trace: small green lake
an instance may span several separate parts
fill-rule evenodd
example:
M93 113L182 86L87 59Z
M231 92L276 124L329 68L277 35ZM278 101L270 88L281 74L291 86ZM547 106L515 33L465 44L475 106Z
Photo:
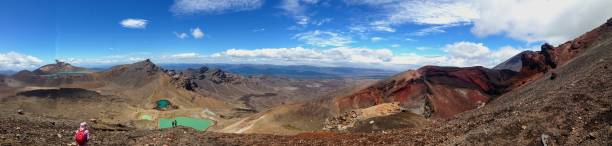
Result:
M214 125L214 121L206 119L201 119L186 117L177 117L173 119L161 118L159 120L159 127L163 129L164 128L171 128L172 126L172 121L176 120L178 125L180 126L184 126L193 128L199 131L204 131L211 126Z
M153 117L150 115L143 114L145 115L141 115L140 118L142 120L146 120L153 121Z

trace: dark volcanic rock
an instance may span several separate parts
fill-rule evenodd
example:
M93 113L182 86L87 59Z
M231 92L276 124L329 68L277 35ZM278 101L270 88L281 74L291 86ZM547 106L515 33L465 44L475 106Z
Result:
M216 84L231 83L229 84L234 83L239 81L245 78L241 76L229 73L219 69L211 69L207 67L204 66L196 70L197 69L188 69L184 72L184 76L191 79L202 80L207 80L211 81Z
M58 89L44 89L28 91L21 92L17 93L17 95L22 96L37 97L42 98L49 98L53 99L60 98L79 99L88 98L98 97L102 96L99 93L92 91L84 89L78 88L62 88Z

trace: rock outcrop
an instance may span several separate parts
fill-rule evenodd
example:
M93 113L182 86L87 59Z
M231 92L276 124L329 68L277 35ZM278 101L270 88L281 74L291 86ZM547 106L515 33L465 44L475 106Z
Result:
M225 72L225 71L218 69L211 69L205 66L195 69L190 68L182 72L177 72L173 70L164 71L172 77L172 81L177 87L186 89L192 91L194 91L200 87L200 85L211 85L216 86L214 85L240 84L242 80L246 80L246 78L242 76Z

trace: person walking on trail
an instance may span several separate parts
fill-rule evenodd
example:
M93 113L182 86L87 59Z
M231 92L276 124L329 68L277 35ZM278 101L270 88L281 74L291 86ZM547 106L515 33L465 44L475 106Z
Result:
M75 135L75 140L77 145L80 146L87 146L87 142L88 142L90 137L88 129L87 124L86 122L81 122L79 128L76 132Z

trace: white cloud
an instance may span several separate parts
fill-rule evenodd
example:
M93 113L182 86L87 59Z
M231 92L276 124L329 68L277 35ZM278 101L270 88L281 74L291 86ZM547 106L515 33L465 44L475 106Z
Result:
M447 57L445 56L430 56L418 55L414 53L406 53L408 54L403 54L397 55L392 57L390 62L389 63L389 64L394 65L404 65L418 67L426 65L443 65L447 59Z
M94 67L98 67L106 65L110 65L123 64L131 63L144 60L148 58L153 59L154 55L153 57L150 52L130 52L132 53L128 53L113 55L96 57L78 58L58 58L59 61L70 63L74 65L81 66Z
M391 51L387 49L376 49L354 48L335 48L323 50L309 49L299 47L295 48L271 48L250 50L238 49L232 49L210 55L217 60L225 60L235 62L251 62L273 64L304 64L309 65L330 66L356 63L357 64L367 64L388 62L393 55Z
M500 48L496 50L492 50L487 47L481 43L477 43L461 41L451 44L446 45L442 50L448 54L443 55L442 57L444 61L437 65L444 65L464 67L469 66L479 66L492 67L506 60L523 51L530 50L537 50L539 47L521 48L516 48L509 46L505 46Z
M169 60L193 60L202 58L202 56L200 54L191 52L192 53L182 53L165 56L162 56L161 59L164 60L168 61Z
M260 8L264 4L264 0L175 0L174 4L171 6L170 11L176 14L183 14L206 13L216 13L216 14L228 12L233 12L254 10Z
M78 64L87 64L91 65L110 64L129 63L142 60L145 58L150 58L159 63L169 62L192 63L201 63L205 62L216 63L247 63L264 64L297 65L334 66L355 66L375 68L380 68L404 70L410 68L417 68L426 65L451 66L465 67L470 66L479 66L492 67L525 50L537 50L539 47L521 48L516 48L508 46L502 47L495 50L490 49L481 43L467 42L463 41L446 45L441 48L437 48L443 51L443 54L431 56L408 52L409 53L395 53L389 49L350 48L346 47L337 47L326 49L312 49L299 47L291 48L266 48L249 50L247 49L230 49L209 55L203 55L192 52L158 56L151 56L151 54L132 54L108 56L99 58L73 59L62 59L67 62ZM5 59L0 54L0 63L7 64ZM421 50L430 50L435 48L426 48L420 47L414 49Z
M392 44L391 47L396 48L398 48L402 45L396 44Z
M372 36L371 41L375 43L378 42L379 42L385 39L381 37L373 37Z
M179 54L172 55L169 57L180 59L192 59L199 58L200 56L199 54L195 53L183 53Z
M467 42L461 41L463 42L457 42L453 44L449 44L444 47L443 50L448 53L454 56L471 58L484 56L490 53L489 47L485 47L482 43L477 43Z
M204 35L205 35L199 27L197 27L195 28L190 30L193 37L197 39L200 39L204 37Z
M318 59L322 59L322 53L311 49L306 49L299 47L296 48L270 48L250 50L236 49L230 49L225 51L221 53L213 54L213 56L225 56L241 58L268 58L285 60L306 59L311 59L315 60Z
M37 67L43 63L39 58L33 56L21 54L16 52L8 52L6 53L0 53L0 70L11 70L16 71L26 69L32 69Z
M371 6L380 10L382 16L378 20L371 24L371 30L388 31L405 24L415 24L429 26L412 34L418 36L444 32L445 28L469 24L473 25L471 30L473 34L483 37L491 35L501 34L511 38L528 42L533 42L544 41L553 44L559 44L574 38L600 25L612 16L612 9L608 8L612 5L612 1L608 0L590 0L586 1L582 0L458 0L456 1L444 0L345 0L346 3L354 5L366 5Z
M527 0L523 1L507 0L502 1L474 0L474 2L480 12L480 18L475 20L472 32L479 36L485 36L499 34L504 34L508 37L529 42L544 41L554 44L558 44L571 39L604 23L608 18L612 17L612 1L608 0L590 0L586 1L582 0Z
M406 67L410 67L414 68L426 65L451 66L465 67L472 66L479 66L492 67L523 51L537 49L537 47L531 48L515 48L508 46L503 47L496 50L492 50L480 43L466 42L458 42L446 45L442 48L438 48L446 53L434 56L422 55L412 53L394 54L392 50L386 49L350 48L343 47L326 49L308 49L299 47L295 48L270 48L250 50L240 49L232 49L211 55L211 60L224 61L230 63L253 63L276 64L293 64L306 65L329 66L350 66L357 65L365 67L396 69L406 69Z
M184 39L188 37L188 34L184 33L185 32L177 33L179 32L174 32L174 34L175 34L177 38Z
M351 43L352 43L352 39L348 36L344 36L338 33L328 31L324 31L317 30L296 34L293 38L298 40L303 41L307 44L322 47L333 46L337 47L341 46L345 46Z
M147 27L148 21L149 20L141 19L137 19L129 18L121 21L120 23L122 26L122 27L134 29L145 29Z
M471 3L464 1L453 1L431 0L417 0L413 1L391 0L345 0L346 3L353 5L367 5L381 9L383 17L378 20L371 23L372 30L392 32L397 31L392 27L399 25L411 23L411 24L434 25L448 26L449 25L463 23L469 23L473 20L479 18L479 14L478 12ZM430 29L430 31L438 31L441 29L437 29Z

